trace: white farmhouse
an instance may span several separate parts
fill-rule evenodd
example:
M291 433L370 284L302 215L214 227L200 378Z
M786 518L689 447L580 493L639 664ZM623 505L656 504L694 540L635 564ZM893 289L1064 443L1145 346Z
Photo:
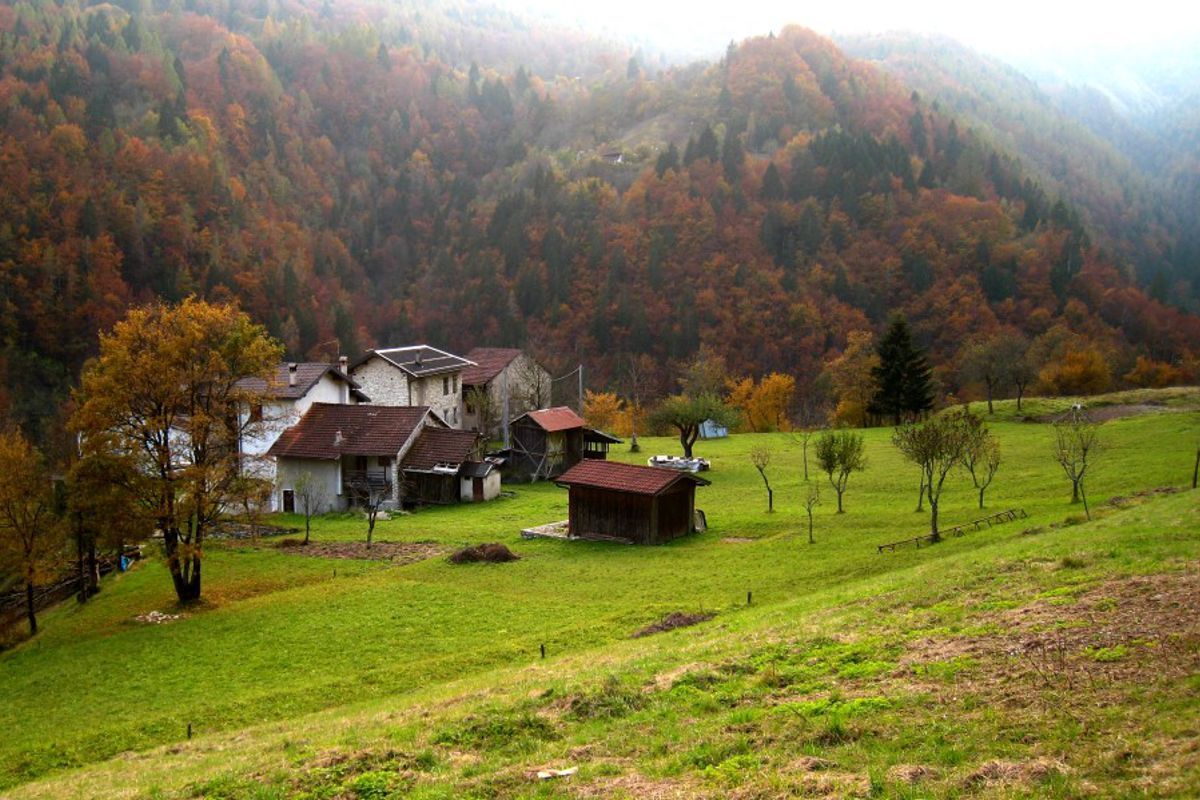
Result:
M343 510L365 504L371 497L382 497L382 508L397 508L405 496L402 476L397 473L405 457L426 428L446 428L428 407L329 404L317 403L294 425L286 430L271 447L269 454L277 460L278 473L273 499L284 512L301 511L301 493L307 483L313 496L315 511Z
M266 399L264 403L243 409L243 422L258 423L247 426L253 433L242 438L239 444L248 472L274 482L276 478L276 461L268 455L272 446L284 431L293 425L316 403L351 405L368 402L369 398L346 373L346 360L344 356L338 365L320 362L289 362L278 365L275 374L267 381L257 377L241 379L238 386ZM278 499L273 498L269 510L279 511Z
M449 426L456 429L462 427L462 374L464 369L474 365L469 360L426 345L370 350L350 366L349 375L371 399L372 404L379 406L426 406Z

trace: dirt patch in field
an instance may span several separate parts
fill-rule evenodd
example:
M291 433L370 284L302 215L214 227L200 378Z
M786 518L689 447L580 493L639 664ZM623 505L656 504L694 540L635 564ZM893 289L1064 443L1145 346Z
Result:
M937 770L930 766L918 764L899 764L890 768L887 774L889 779L897 783L912 784L937 778L938 774Z
M1106 501L1106 504L1115 507L1122 508L1137 504L1149 498L1165 495L1175 494L1184 490L1179 487L1173 486L1163 486L1136 492L1128 496L1115 496Z
M1040 783L1055 775L1069 773L1068 768L1061 762L1050 759L1041 758L1027 761L1014 761L994 760L986 762L967 776L963 784L968 788L977 788L987 785L1025 783Z
M1147 404L1117 404L1091 407L1085 407L1084 411L1093 422L1101 423L1121 418L1136 416L1151 413L1167 413L1172 410L1161 405ZM1063 417L1063 412L1045 414L1035 418L1039 422L1054 422Z
M638 638L683 627L695 625L712 619L716 613L709 612L695 613L673 612L654 623L643 628L632 634L632 638Z
M721 543L736 544L742 544L755 542L757 539L746 537L725 537L720 540Z
M1175 679L1200 669L1200 573L1188 572L1112 580L1075 594L1056 594L1021 608L982 615L981 622L997 631L993 634L925 638L914 642L900 663L920 679L923 675L946 675L944 670L929 665L960 663L971 668L955 678L1015 701L1031 687L1088 688L1078 699L1110 686Z
M389 561L398 564L413 563L435 557L444 553L447 549L444 545L426 542L374 542L368 547L365 542L312 542L306 546L297 540L286 540L278 546L281 551L289 554L325 558Z
M655 779L636 773L600 779L587 784L572 786L571 796L579 798L637 798L641 800L693 800L697 798L725 796L725 793L707 793L694 783L676 779L661 778Z

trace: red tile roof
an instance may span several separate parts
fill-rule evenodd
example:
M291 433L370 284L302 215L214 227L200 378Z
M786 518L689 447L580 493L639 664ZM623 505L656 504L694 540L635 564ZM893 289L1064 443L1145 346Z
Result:
M492 380L515 359L523 353L520 349L510 348L493 348L477 347L468 352L466 356L467 360L475 362L475 366L468 367L463 371L461 380L464 386L483 386Z
M545 431L550 433L584 427L586 424L585 420L568 407L564 406L529 412L523 416L528 417Z
M272 456L287 458L337 459L344 455L363 456L397 456L418 426L423 424L429 415L429 407L402 407L314 403L297 424L284 431L268 452Z
M482 436L475 431L435 428L427 427L422 431L402 462L403 468L421 471L428 471L438 464L461 464L472 459Z
M579 486L612 490L647 495L659 494L682 480L692 482L696 485L709 485L710 482L691 473L609 461L585 459L568 470L556 479L555 483L561 486Z

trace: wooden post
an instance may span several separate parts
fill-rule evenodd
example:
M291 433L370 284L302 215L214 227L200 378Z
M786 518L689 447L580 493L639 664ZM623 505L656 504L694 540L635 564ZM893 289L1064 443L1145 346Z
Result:
M543 642L540 646L540 650L541 658L545 660L546 654L546 647L544 643Z

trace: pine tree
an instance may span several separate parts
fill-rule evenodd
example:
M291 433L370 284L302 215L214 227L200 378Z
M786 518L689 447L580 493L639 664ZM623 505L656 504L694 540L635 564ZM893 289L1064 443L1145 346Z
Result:
M876 385L876 391L868 409L871 414L882 417L889 417L898 425L904 418L914 418L933 407L933 392L931 370L923 350L913 343L910 330L906 321L901 317L895 317L891 323L887 332L876 347L880 364L871 371Z

